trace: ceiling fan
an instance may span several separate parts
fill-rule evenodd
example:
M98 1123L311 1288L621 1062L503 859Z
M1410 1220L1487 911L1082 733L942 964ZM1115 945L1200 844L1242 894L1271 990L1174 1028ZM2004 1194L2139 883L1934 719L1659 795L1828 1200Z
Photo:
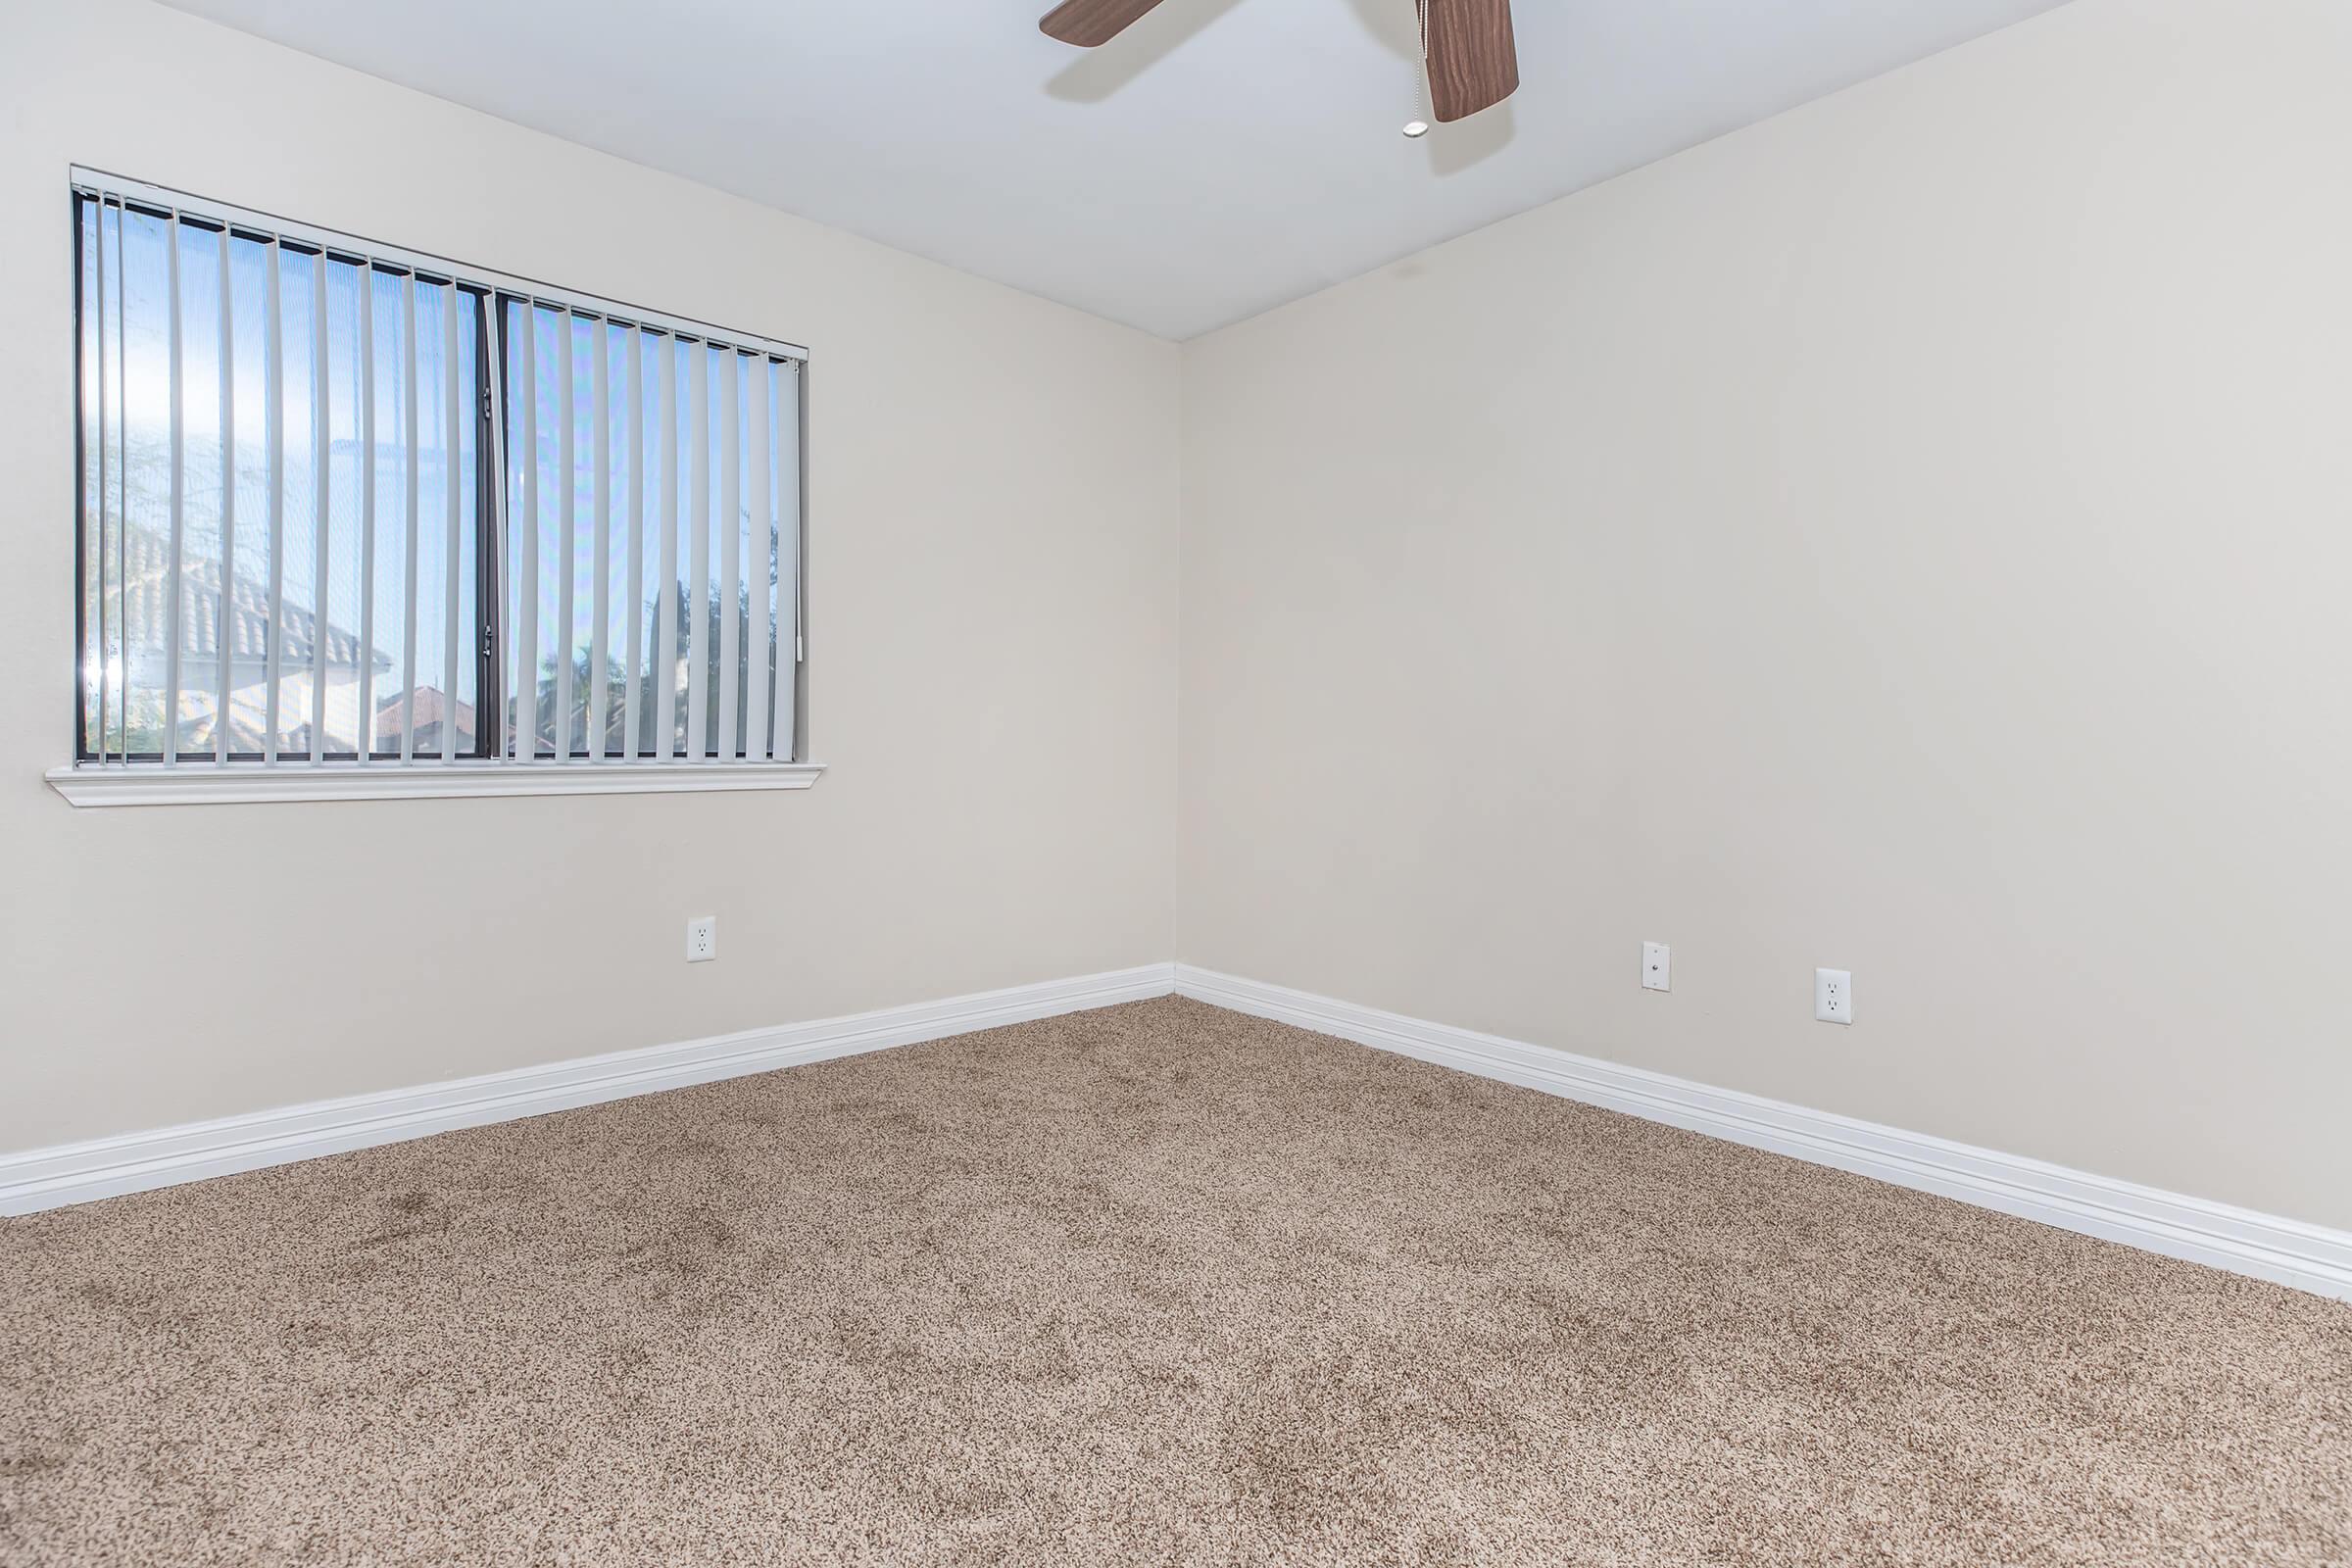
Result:
M1506 99L1519 84L1509 0L1418 0L1433 116L1441 122L1457 121ZM1063 42L1089 49L1103 44L1153 9L1161 0L1065 0L1040 20L1041 31Z

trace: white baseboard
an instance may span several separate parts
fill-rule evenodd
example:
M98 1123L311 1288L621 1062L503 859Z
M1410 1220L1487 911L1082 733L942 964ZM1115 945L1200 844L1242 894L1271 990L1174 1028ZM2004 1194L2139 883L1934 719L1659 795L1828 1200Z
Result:
M1169 994L1173 988L1173 964L1159 964L1010 988L941 1001L620 1053L0 1156L0 1215L24 1213L491 1123Z
M23 1213L634 1096L1170 994L1188 997L1455 1068L2223 1269L2352 1301L2352 1235L2062 1167L1186 965L1163 963L674 1044L0 1156L0 1215Z
M1178 963L1175 990L1187 997L1503 1081L2157 1252L2342 1299L2352 1299L2352 1234L2230 1206L1486 1034L1444 1025Z

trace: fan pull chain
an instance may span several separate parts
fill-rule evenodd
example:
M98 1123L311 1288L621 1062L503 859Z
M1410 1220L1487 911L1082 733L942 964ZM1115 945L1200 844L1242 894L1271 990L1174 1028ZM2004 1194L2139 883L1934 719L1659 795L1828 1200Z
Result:
M1415 0L1416 24L1420 47L1416 73L1417 97L1415 108L1419 111L1423 101L1430 98L1428 83L1428 0ZM1417 139L1425 135L1430 127L1428 121L1417 114L1402 126L1402 134L1409 139Z

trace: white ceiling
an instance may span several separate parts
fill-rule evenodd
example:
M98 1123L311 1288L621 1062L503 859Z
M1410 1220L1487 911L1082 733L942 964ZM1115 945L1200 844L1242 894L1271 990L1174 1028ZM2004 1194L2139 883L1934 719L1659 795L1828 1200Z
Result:
M491 114L786 210L1175 339L1203 332L2060 4L2060 0L1516 0L1522 89L1506 104L1411 143L1398 134L1418 99L1413 0L1171 0L1103 49L1080 52L1042 36L1034 24L1047 0L169 0L191 12Z

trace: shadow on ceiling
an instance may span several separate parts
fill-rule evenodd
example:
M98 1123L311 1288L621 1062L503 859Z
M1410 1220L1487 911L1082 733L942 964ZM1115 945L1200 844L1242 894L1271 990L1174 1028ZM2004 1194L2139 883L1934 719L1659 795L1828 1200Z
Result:
M1104 101L1237 6L1242 0L1166 0L1105 46L1077 52L1074 60L1047 81L1046 91L1059 100L1088 103Z

